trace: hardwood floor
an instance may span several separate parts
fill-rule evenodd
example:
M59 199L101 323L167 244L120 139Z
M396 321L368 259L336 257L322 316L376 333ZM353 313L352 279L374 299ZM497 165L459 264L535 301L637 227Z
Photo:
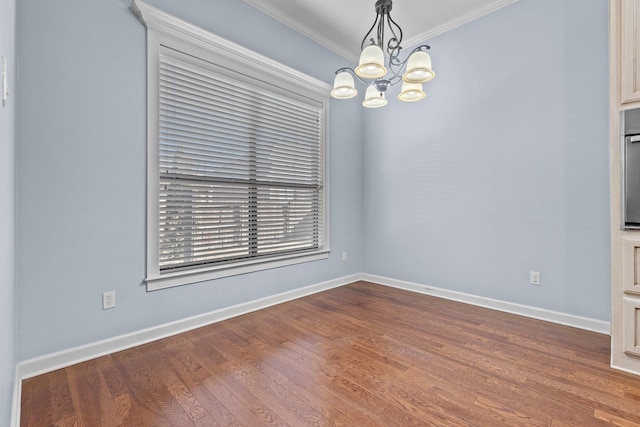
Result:
M222 426L305 425L380 426L640 426L640 377L609 369L609 340L607 336L359 281L353 284L280 305L23 381L21 426Z

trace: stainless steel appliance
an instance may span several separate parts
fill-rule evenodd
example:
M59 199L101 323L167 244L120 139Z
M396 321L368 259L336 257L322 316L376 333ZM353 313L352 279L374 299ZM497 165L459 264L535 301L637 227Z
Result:
M624 124L623 160L622 168L623 186L623 194L622 201L623 205L622 214L623 215L622 222L624 229L640 229L640 109L632 109L624 112L623 120Z

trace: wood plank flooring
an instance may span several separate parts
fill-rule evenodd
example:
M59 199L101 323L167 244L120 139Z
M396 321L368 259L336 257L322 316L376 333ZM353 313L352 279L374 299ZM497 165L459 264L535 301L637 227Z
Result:
M640 426L640 377L609 369L609 337L594 333L363 282L338 288L23 381L21 426L457 426Z

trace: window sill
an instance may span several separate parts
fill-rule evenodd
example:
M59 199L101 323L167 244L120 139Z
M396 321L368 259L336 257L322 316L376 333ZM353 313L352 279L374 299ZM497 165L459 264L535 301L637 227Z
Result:
M209 267L205 269L163 274L156 276L147 277L145 281L147 285L147 291L152 291L227 277L255 272L263 270L282 267L296 264L328 259L330 251L328 249L316 252L299 255L282 256L259 261L251 260L241 263L237 263L213 267Z

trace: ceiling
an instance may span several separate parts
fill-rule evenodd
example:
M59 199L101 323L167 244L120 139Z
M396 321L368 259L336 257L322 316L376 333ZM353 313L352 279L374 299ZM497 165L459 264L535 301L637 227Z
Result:
M347 59L356 63L360 53L360 45L365 34L373 24L376 15L375 8L375 0L244 0L244 1ZM402 46L406 48L427 41L433 37L512 3L518 0L397 0L393 5L391 16L402 28L404 35Z

